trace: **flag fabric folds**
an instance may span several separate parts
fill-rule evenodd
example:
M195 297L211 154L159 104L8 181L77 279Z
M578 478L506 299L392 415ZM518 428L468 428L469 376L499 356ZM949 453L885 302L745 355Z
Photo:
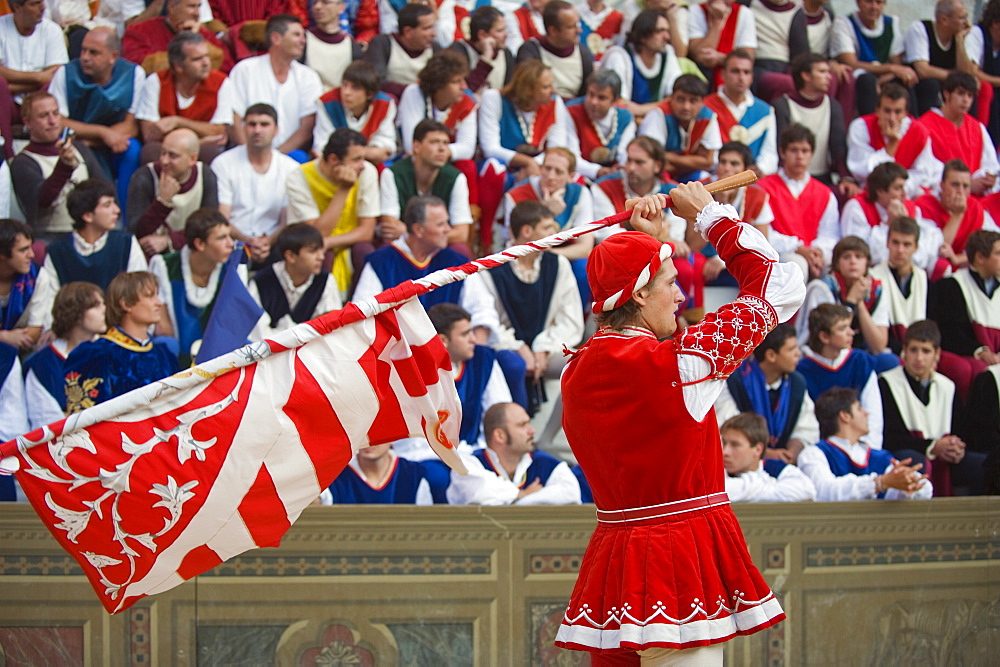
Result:
M2 446L7 456L16 444L19 483L38 514L61 545L79 562L109 614L122 611L144 596L165 591L248 549L276 545L297 517L345 467L355 449L411 436L424 436L448 464L465 472L454 452L461 416L448 355L419 302L415 300L367 319L354 304L284 332L272 340L252 345L79 413Z
M202 337L201 345L197 354L197 363L201 363L221 356L245 345L252 330L264 312L262 307L255 301L238 273L238 266L249 259L243 243L237 243L223 269L220 287Z

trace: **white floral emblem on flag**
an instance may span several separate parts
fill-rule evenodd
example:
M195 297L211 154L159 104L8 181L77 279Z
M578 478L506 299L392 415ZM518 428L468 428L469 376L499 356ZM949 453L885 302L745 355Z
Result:
M18 438L19 482L37 512L61 545L79 562L109 613L122 611L146 595L165 591L248 549L276 545L299 515L342 471L357 448L417 435L426 437L445 461L464 472L453 451L461 416L447 354L418 300L414 300L365 320L355 305L284 332L273 340L258 343L71 416L60 422Z

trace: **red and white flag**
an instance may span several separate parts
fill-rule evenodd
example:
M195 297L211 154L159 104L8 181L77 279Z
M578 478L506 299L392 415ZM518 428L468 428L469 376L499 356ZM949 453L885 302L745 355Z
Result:
M3 455L14 453L21 467L17 479L34 508L61 545L79 562L109 613L122 612L144 596L168 590L234 556L256 547L275 546L297 517L336 478L358 448L412 436L424 436L447 463L464 473L451 444L458 441L460 406L451 375L449 357L418 300L367 319L354 304L274 337L76 414L3 445Z

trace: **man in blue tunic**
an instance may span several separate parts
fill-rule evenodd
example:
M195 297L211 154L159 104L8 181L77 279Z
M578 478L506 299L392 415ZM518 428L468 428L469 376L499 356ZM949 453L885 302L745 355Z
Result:
M933 496L931 481L919 473L922 464L909 465L912 459L897 460L886 450L870 448L866 438L869 432L868 415L859 400L856 390L842 387L833 387L822 394L816 401L816 412L820 427L821 441L814 446L806 447L799 455L798 466L814 483L817 492L816 501L835 501L873 499L925 499Z
M67 413L77 412L178 372L177 357L164 345L150 341L149 331L163 316L163 304L158 295L158 286L155 276L147 272L122 273L112 281L106 292L106 312L109 330L95 341L82 343L68 357L64 365L67 401L66 406Z

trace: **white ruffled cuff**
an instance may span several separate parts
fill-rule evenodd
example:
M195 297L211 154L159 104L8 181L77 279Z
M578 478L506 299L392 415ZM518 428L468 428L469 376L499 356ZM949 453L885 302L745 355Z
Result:
M736 209L730 204L723 204L717 201L713 201L698 213L695 224L695 231L699 233L707 240L707 233L714 224L720 220L725 219L740 220L739 215Z

